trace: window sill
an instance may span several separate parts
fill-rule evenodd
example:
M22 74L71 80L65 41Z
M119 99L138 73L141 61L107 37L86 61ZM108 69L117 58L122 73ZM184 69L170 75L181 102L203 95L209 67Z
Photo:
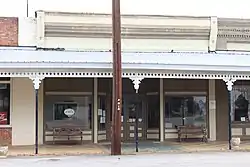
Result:
M247 121L236 121L232 122L232 125L250 125L250 122L249 121L245 122Z
M0 129L3 128L11 128L13 126L9 125L0 125Z

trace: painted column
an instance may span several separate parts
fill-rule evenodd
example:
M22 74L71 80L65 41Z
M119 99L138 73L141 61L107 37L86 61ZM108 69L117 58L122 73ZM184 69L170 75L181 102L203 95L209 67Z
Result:
M38 103L39 103L38 96L38 92L41 82L44 78L45 77L39 77L35 76L33 77L29 77L32 81L34 85L35 93L35 154L38 154L38 141L39 129L38 125L39 127L39 117L38 119L39 114L39 110L38 106L39 108Z
M36 32L36 42L37 42L36 44L37 48L44 48L45 40L45 12L43 11L37 11L36 14L37 12L37 17Z
M210 80L209 81L209 133L210 141L216 141L216 106L215 89L215 81L216 80L212 79Z
M162 78L160 78L160 93L159 91L160 97L160 142L163 142L165 138L165 127L164 123L165 125L164 116L164 79Z
M98 78L94 78L94 82L93 97L93 141L94 143L98 143Z
M232 136L232 128L231 123L232 107L232 100L231 102L232 96L232 91L233 85L236 80L235 79L231 79L232 78L228 79L223 79L227 86L228 94L228 146L230 151L232 148L231 142Z

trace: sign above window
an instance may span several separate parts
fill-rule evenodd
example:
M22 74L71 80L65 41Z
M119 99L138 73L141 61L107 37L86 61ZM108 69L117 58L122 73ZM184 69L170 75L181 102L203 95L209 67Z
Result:
M75 114L75 111L73 109L69 108L64 110L64 114L70 118Z

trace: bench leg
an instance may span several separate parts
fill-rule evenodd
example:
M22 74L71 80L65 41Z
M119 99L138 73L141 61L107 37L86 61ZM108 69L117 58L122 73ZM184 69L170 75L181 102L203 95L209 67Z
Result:
M83 143L83 136L81 132L81 146Z

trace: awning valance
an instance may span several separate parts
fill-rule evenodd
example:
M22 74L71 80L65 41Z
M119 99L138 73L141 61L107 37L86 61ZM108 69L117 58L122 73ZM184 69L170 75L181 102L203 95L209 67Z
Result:
M214 71L227 72L248 72L250 67L250 53L234 52L208 53L204 52L136 52L122 52L122 69L147 70L167 70L202 71L209 71L216 72ZM50 68L57 69L65 68L74 69L112 69L112 52L101 52L87 51L83 52L73 51L38 51L34 48L9 48L0 48L0 53L1 57L0 62L0 68L3 69L19 68L38 69Z

